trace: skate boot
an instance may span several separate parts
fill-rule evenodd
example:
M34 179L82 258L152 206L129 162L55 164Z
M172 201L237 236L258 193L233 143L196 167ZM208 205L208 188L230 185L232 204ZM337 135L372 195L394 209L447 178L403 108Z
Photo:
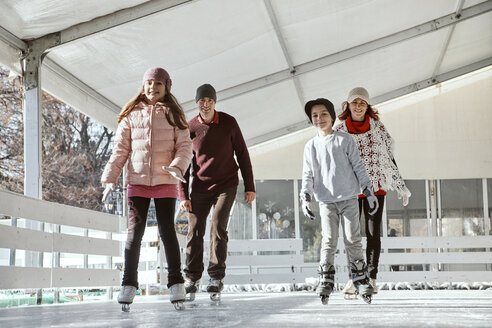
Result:
M175 309L179 311L184 309L184 305L183 302L185 301L186 293L185 288L183 283L178 283L173 285L169 288L170 296L170 302L174 305Z
M378 293L378 287L377 289L376 279L374 278L370 278L370 283L373 288L374 292L373 290L373 295Z
M322 304L324 305L328 304L329 296L333 292L334 288L335 269L333 265L320 265L318 269L319 277L319 283L316 289L316 293L320 296Z
M372 302L372 295L374 290L370 283L369 278L367 275L367 266L363 260L358 260L350 263L350 267L351 277L354 285L357 291L357 294L361 296L364 301L369 304Z
M194 301L195 297L195 294L198 292L199 288L200 280L194 281L186 277L184 285L186 294L187 294L186 299L186 301Z
M349 279L347 283L345 285L343 291L344 295L344 299L349 300L357 300L357 291L353 283L352 279Z
M118 296L118 303L122 304L122 311L127 312L129 312L130 308L130 303L131 305L136 294L137 288L133 286L127 286L129 285L125 286L122 286L122 287Z
M210 295L210 299L217 305L218 305L221 299L221 292L223 288L223 283L222 279L218 279L210 278L209 284L207 287L207 291Z

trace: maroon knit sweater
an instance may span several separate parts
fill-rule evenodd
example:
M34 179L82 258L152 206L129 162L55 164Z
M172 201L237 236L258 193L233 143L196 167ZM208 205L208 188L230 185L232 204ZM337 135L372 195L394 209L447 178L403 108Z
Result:
M193 142L193 157L191 165L191 169L193 178L191 188L193 192L203 193L212 192L221 192L233 186L237 186L239 182L238 173L238 163L244 182L245 188L245 192L255 191L252 167L248 150L239 127L236 121L232 116L222 112L217 112L219 116L218 124L213 122L206 124L200 122L199 115L192 119L188 122L191 138ZM180 182L179 187L180 200L189 200L189 189L190 167L184 176L187 183ZM235 154L238 162L233 158Z

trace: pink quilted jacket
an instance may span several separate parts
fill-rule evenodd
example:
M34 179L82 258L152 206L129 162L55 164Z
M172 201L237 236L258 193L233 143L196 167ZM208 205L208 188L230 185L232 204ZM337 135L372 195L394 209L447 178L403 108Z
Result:
M152 186L162 184L177 184L178 180L162 169L162 165L179 167L184 175L190 163L192 156L192 143L188 129L182 130L169 124L166 118L164 108L157 106L152 106L139 102L126 118L120 121L115 137L112 154L105 168L101 178L101 183L116 183L118 178L122 171L128 159L127 178L127 184Z

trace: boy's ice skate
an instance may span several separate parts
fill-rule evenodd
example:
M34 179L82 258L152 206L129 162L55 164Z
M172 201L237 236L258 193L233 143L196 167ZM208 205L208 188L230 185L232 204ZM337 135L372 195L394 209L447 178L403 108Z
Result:
M350 267L351 277L354 285L357 291L357 294L361 296L366 303L371 304L372 300L372 295L374 290L370 283L369 279L367 275L367 266L363 260L359 260L350 263Z
M130 303L131 305L136 294L137 288L133 286L122 286L122 287L118 296L118 302L123 305L122 306L122 311L127 312L129 312L130 308Z
M186 295L185 288L183 283L178 283L173 285L169 288L170 294L170 302L174 305L175 309L179 311L184 309L184 303Z
M217 279L211 278L207 287L207 291L210 295L210 299L217 305L220 302L221 298L221 292L223 289L223 282L221 279Z
M352 279L349 279L347 283L345 285L343 290L344 298L344 299L349 300L357 300L357 291L353 283Z
M185 280L184 286L186 294L185 302L186 301L194 301L195 299L195 294L198 292L199 288L200 281L201 280L193 281L187 278Z
M323 265L318 268L319 278L319 283L316 289L316 293L320 296L322 304L324 305L328 304L329 297L331 293L332 293L334 289L334 285L335 269L333 265Z

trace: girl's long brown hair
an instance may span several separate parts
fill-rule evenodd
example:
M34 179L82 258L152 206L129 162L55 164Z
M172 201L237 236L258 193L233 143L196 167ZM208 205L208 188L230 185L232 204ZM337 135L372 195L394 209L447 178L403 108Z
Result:
M349 107L349 103L345 100L342 104L342 112L338 117L340 121L343 121L347 119L351 115ZM368 103L368 107L366 113L368 115L375 120L379 120L379 115L377 110L370 105Z
M188 124L183 110L177 100L166 88L166 93L162 100L159 101L155 104L164 107L165 111L166 118L171 126L176 126L181 130L188 128ZM118 123L130 113L138 103L142 101L147 103L147 98L145 97L143 85L139 91L137 95L133 98L123 107L121 111L118 115Z

